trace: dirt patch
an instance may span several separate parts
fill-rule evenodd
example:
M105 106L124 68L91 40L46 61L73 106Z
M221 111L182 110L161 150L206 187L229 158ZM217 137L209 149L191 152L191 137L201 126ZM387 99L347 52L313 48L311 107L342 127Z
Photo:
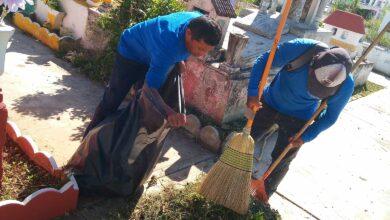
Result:
M3 150L3 177L2 186L0 190L0 201L5 200L13 199L21 201L34 192L40 189L49 187L59 189L66 183L66 180L62 181L54 177L49 173L33 163L24 153L15 142L8 138Z

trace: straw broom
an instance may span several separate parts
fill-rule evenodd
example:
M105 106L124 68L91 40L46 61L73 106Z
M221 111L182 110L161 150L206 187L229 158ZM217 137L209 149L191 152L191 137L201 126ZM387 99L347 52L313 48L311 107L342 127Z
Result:
M254 141L250 134L254 116L257 110L258 109L251 109L252 114L247 115L248 120L246 125L241 133L232 133L229 140L227 141L225 149L219 160L211 169L203 181L198 192L206 198L226 207L240 214L246 214L249 208L250 190L251 175L253 163ZM271 68L273 59L290 9L292 0L287 0L279 23L271 50L262 77L259 87L259 97L261 97Z

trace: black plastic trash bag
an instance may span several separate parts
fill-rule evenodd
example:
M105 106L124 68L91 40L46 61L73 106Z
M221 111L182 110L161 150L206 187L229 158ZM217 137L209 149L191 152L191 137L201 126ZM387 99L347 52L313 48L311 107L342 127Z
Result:
M74 175L78 184L82 194L96 194L109 196L114 195L125 196L132 195L148 178L156 164L160 155L165 138L170 129L167 125L166 114L163 106L150 91L144 87L125 109L120 110L100 123L96 128L92 129L84 139L81 144L68 163L66 169ZM174 69L164 86L160 91L160 95L166 103L178 112L185 113L182 83L180 76Z

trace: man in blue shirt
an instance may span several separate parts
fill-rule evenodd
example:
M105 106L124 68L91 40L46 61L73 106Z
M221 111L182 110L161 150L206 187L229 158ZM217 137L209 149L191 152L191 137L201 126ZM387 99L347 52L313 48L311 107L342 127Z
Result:
M120 104L130 89L132 85L141 80L145 80L145 86L153 90L155 94L158 94L157 90L161 88L170 72L177 63L181 72L185 71L185 66L184 61L191 55L198 57L204 56L218 44L221 38L221 30L218 24L213 20L197 12L178 12L148 20L137 24L132 27L127 29L122 33L118 47L118 51L109 83L105 90L103 97L96 110L92 120L85 132L84 136L107 116L117 110ZM186 120L185 115L174 112L171 108L167 108L167 119L170 125L174 127L178 127L184 125Z
M275 67L282 67L281 71L276 75L272 83L264 89L263 96L259 103L258 90L258 85L266 64L270 52L265 53L256 60L251 75L248 88L248 93L247 106L251 109L260 109L255 116L252 128L252 133L253 137L260 135L275 123L279 125L279 132L278 139L272 154L272 162L276 160L294 135L302 128L305 123L315 112L321 100L327 99L328 107L303 134L298 140L292 143L295 148L290 151L265 181L266 199L273 193L284 176L287 173L290 162L294 159L301 145L314 139L319 134L334 124L353 93L354 85L353 79L350 73L352 65L352 62L347 52L341 48L325 48L315 53L310 60L291 72L288 64L300 57L310 49L318 45L320 42L309 39L295 39L278 46L272 66ZM264 198L264 195L258 195L259 198Z

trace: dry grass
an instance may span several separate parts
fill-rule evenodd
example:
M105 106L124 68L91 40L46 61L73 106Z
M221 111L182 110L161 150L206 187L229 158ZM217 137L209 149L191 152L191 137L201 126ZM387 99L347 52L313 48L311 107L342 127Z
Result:
M142 197L135 208L130 218L131 219L254 219L258 220L267 219L281 219L277 211L273 210L269 207L265 206L259 202L253 201L250 202L250 209L247 215L239 215L231 210L207 200L196 192L200 182L188 183L184 188L178 188L171 185L164 188L161 193L150 194Z
M369 81L367 81L365 85L355 87L353 94L351 98L351 101L353 101L360 98L367 96L372 93L376 92L384 88L383 86L379 85Z
M0 201L5 200L14 199L18 200L22 200L34 192L40 189L48 187L60 189L65 183L58 179L53 177L46 171L34 164L20 149L17 144L8 139L6 144L3 150L3 167L4 171L3 176L2 186L0 190Z

